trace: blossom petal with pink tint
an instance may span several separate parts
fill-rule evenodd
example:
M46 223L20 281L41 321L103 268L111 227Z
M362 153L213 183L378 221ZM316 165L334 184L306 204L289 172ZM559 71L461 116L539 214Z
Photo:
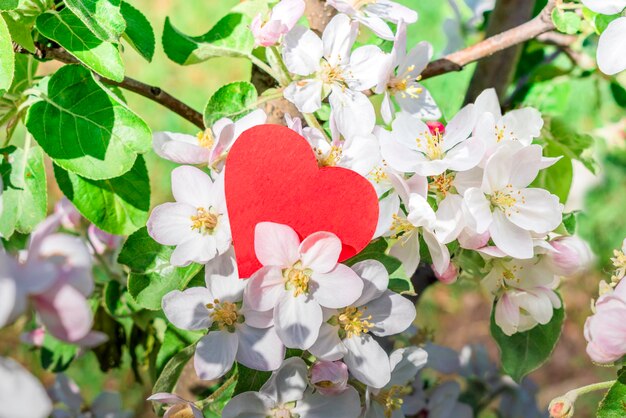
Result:
M334 234L329 232L317 232L310 235L301 242L299 249L300 257L304 267L309 268L318 273L329 273L337 264L342 248L341 240Z
M189 166L181 166L174 169L171 174L172 188L173 195L176 201L180 203L185 203L196 208L203 208L208 209L213 200L212 192L213 182L208 174L195 167Z
M33 299L36 309L42 322L50 333L57 338L69 342L74 342L79 340L86 336L91 329L92 323L92 313L89 305L84 295L70 285L64 284L60 284L50 289L43 294L37 295Z
M189 236L192 231L192 224L191 217L197 215L197 209L189 204L183 203L168 202L160 205L154 208L147 223L147 229L149 234L154 240L163 245L176 245L180 244L189 238Z
M269 266L261 268L250 277L247 281L247 286L244 291L244 297L245 303L249 308L260 311L268 311L274 308L285 291L284 286L285 279L284 279L280 268Z
M300 251L299 253L300 240L296 232L290 227L286 225L270 222L259 222L255 228L255 235L254 244L256 257L262 265L267 266L288 267L292 265L300 259Z
M347 266L338 263L332 270L326 273L320 273L314 271L311 277L311 291L315 300L323 307L338 309L350 305L356 301L362 293L363 287L363 282L356 272Z

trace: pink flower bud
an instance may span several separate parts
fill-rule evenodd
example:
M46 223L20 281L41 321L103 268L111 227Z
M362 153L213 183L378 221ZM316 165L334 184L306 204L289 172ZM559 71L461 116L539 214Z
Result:
M281 0L272 10L269 20L265 21L260 13L251 22L250 28L254 37L256 45L266 47L272 46L279 42L281 37L289 32L294 27L298 20L303 15L305 8L305 4L303 0Z
M70 230L74 231L79 230L82 219L81 215L74 206L68 199L64 197L55 204L54 213L60 216L61 223L64 228Z
M605 294L598 299L595 306L596 312L586 320L584 331L585 338L588 342L587 349L588 354L594 362L605 364L611 364L626 355L626 327L624 321L626 317L626 282L622 281L617 286L613 292Z
M348 386L348 368L342 361L319 361L311 367L311 382L317 389L321 393L325 395L337 395L345 391Z
M448 267L444 273L440 274L435 270L433 265L433 270L436 277L439 281L447 285L453 284L457 281L458 275L458 269L453 263L449 263Z
M552 400L549 406L549 412L551 418L568 418L573 417L574 411L574 402L568 398L568 395Z
M548 254L553 268L557 274L565 276L570 276L581 273L587 270L593 261L593 255L587 243L583 240L574 236L558 238L550 242L555 251Z
M95 225L91 224L88 229L88 234L89 240L97 254L102 254L109 250L114 250L120 245L122 238L121 236L113 235L99 229Z
M438 133L442 136L445 132L445 127L441 122L435 121L427 121L426 123L429 128L432 135L436 135Z
M485 247L489 241L490 235L488 230L481 234L476 233L467 228L461 232L458 238L459 243L462 248L476 250Z

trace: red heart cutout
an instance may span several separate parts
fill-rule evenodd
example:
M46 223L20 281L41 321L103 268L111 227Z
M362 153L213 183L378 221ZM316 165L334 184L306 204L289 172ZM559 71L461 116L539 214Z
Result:
M225 166L225 190L227 207L240 277L247 278L261 267L254 250L254 231L257 223L267 221L290 225L302 239L314 232L325 231L334 233L341 239L343 246L340 261L350 258L366 247L373 237L378 221L378 197L372 185L362 176L351 170L339 167L319 167L313 151L306 139L290 129L279 125L260 125L243 132L229 152Z

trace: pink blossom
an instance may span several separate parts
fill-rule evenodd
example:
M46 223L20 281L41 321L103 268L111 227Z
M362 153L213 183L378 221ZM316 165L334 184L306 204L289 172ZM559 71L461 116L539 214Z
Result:
M626 318L626 284L622 281L617 286L613 292L604 295L599 298L595 306L596 310L595 314L586 319L584 331L585 337L588 342L587 349L588 354L594 362L606 364L612 363L618 360L626 354L626 323L623 318Z
M441 275L436 271L433 265L433 270L436 277L439 281L447 285L455 283L457 281L459 272L457 267L452 263L450 263L445 271Z
M593 261L593 255L587 243L578 237L573 236L571 237L561 237L549 242L556 251L548 253L549 259L556 273L565 276L571 276L585 271Z
M89 240L92 246L94 251L98 254L102 254L109 250L115 250L120 244L122 240L121 236L110 234L96 227L95 225L91 224L88 228L88 234Z
M345 391L348 387L348 368L342 361L317 361L312 367L310 381L322 395L336 395Z
M254 18L251 24L251 30L254 36L256 45L266 47L272 46L276 44L282 36L289 32L294 27L298 20L303 15L305 8L305 4L303 0L282 0L272 9L269 20L264 21L260 13Z
M77 231L80 227L81 223L83 219L81 215L74 206L68 199L64 197L55 204L54 213L60 217L60 221L63 228L73 231Z

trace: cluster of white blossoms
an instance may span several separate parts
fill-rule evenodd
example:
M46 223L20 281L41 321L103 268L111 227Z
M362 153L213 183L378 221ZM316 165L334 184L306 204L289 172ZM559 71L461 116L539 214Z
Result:
M553 233L562 223L563 206L556 195L532 185L539 173L559 160L542 156L542 146L532 142L541 135L543 120L537 109L523 108L503 114L494 89L487 90L444 124L436 121L442 115L430 93L418 82L433 53L425 41L406 52L406 24L418 18L393 2L329 1L341 12L332 19L321 36L295 23L302 12L301 1L282 0L264 24L259 16L253 27L258 45L276 47L289 81L283 93L306 116L321 109L326 99L331 107L328 131L318 125L304 127L301 118L287 115L285 124L308 141L320 167L338 166L353 170L369 180L379 196L379 219L374 238L388 241L388 255L399 259L410 278L426 253L438 279L452 284L460 272L456 258L471 250L481 255L485 265L484 286L495 298L495 322L508 336L549 322L561 302L556 290L558 276L578 273L591 257L588 247L579 239ZM274 372L259 392L240 393L225 407L224 416L332 416L403 417L403 399L416 391L409 384L426 361L426 351L413 347L387 354L378 339L404 332L415 319L415 305L389 288L389 274L381 262L370 258L350 266L338 262L343 244L335 234L323 230L302 238L288 225L261 221L255 228L255 254L262 267L250 277L239 277L230 231L224 188L225 161L230 148L244 130L267 121L264 112L257 110L238 120L222 119L196 137L171 133L155 134L155 152L176 163L208 166L210 173L186 164L172 171L172 191L176 202L156 206L148 222L148 232L160 244L175 246L170 262L175 266L205 263L206 285L166 294L161 305L168 320L179 329L208 331L196 345L194 364L198 377L209 381L227 375L235 362L251 369ZM395 41L390 54L373 45L353 47L362 24L383 38ZM161 392L150 399L170 405L170 411L198 412L195 403ZM381 117L383 125L377 125L376 110L368 96L382 94ZM299 349L299 358L285 354ZM395 35L385 21L395 23Z

